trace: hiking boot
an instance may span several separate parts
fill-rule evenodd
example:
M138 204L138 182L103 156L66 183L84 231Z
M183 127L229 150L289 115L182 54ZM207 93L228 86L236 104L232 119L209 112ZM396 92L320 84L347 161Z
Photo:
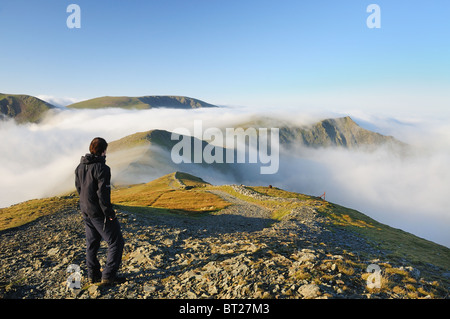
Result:
M95 270L93 271L88 271L88 283L91 284L97 283L101 282L102 274L100 271L95 271Z
M95 277L89 277L88 280L89 283L92 284L101 282L101 277L99 276L100 277L93 276Z
M102 278L101 283L101 285L110 285L119 284L123 283L127 281L125 277L116 276L112 278Z

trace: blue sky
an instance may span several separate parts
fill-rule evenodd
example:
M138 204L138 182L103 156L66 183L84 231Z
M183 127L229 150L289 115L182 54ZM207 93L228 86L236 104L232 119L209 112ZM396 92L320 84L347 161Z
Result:
M0 92L51 96L61 98L87 99L100 96L180 95L195 97L213 103L228 105L243 105L275 109L281 107L306 108L321 108L336 111L355 109L394 113L436 114L442 112L449 114L450 104L450 2L446 0L412 1L393 0L299 1L172 0L122 1L42 0L38 1L0 0L0 30L2 45L0 52ZM81 7L81 29L68 29L66 7L73 2ZM373 2L381 7L381 29L368 29L366 7Z

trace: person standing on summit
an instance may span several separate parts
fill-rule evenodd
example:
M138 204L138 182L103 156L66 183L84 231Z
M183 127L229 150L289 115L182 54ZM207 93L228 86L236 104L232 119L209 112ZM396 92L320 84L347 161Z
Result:
M112 284L126 281L125 279L117 276L117 272L121 262L124 245L124 241L119 222L112 207L110 196L111 192L110 184L111 174L110 168L106 164L106 151L108 144L103 138L97 137L92 140L89 149L90 153L82 156L80 162L75 171L75 183L77 191L80 197L80 208L84 219L86 236L86 263L88 271L88 278L90 283L101 282L103 284ZM101 272L97 254L102 239L108 243L107 260L102 272Z

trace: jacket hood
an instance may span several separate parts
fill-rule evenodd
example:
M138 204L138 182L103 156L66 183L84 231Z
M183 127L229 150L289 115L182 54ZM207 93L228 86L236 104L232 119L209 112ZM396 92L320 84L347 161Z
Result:
M85 164L101 163L105 163L106 159L106 156L99 156L88 153L84 156L81 157L80 163Z

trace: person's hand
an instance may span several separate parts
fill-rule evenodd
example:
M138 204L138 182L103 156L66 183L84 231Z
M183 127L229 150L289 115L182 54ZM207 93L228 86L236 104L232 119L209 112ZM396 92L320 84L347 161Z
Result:
M113 217L109 217L109 220L112 221L117 218L117 210L114 209L114 216Z

